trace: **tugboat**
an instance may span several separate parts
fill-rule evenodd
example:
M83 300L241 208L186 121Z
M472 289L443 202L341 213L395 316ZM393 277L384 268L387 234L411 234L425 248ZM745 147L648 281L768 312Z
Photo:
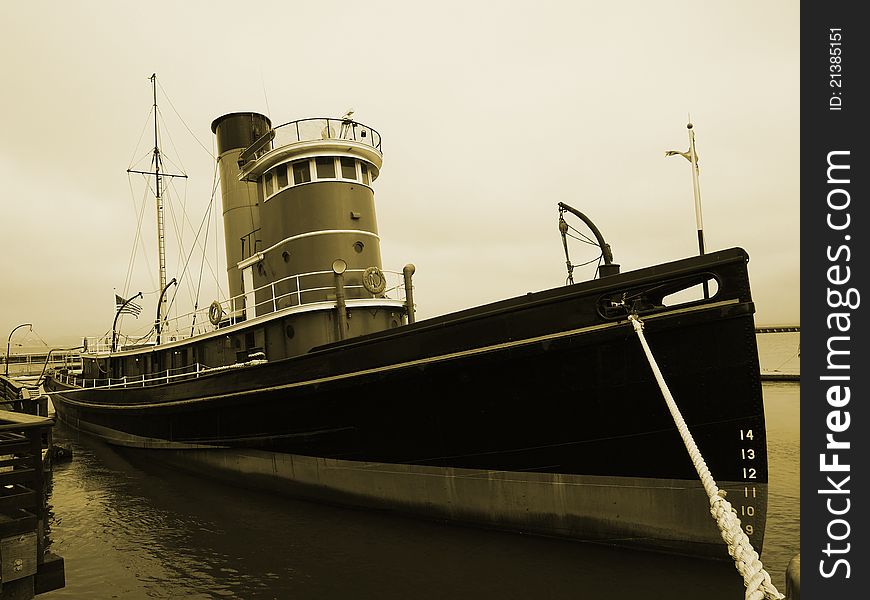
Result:
M627 317L637 315L644 321L650 345L720 488L727 491L755 548L761 550L767 502L767 461L764 414L746 253L737 247L621 274L611 261L597 278L424 320L415 319L412 264L397 272L383 271L373 189L384 162L379 133L349 117L296 120L274 127L264 114L238 111L214 119L222 193L229 299L172 319L158 311L156 342L124 345L117 337L86 340L81 372L55 372L45 383L61 421L116 445L138 448L185 467L305 498L377 508L502 529L728 559L704 493ZM707 296L681 301L681 292L707 285Z

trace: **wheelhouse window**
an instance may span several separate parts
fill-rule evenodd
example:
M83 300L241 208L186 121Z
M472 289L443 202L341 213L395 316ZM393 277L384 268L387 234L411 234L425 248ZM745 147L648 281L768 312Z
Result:
M282 164L275 169L278 189L282 188L287 187L288 183L288 173L286 164Z
M340 157L341 175L343 179L357 180L356 169L356 161L352 158L344 157Z
M369 186L376 173L373 166L352 157L343 157L331 156L298 160L294 162L277 165L264 174L262 180L264 195L267 199L286 187L298 185L310 182L314 179L323 180L336 180L359 181Z
M296 185L303 183L310 182L311 178L310 166L308 160L300 160L302 161L297 161L292 164L294 181Z
M332 178L336 178L335 161L333 157L317 157L316 162L317 179Z

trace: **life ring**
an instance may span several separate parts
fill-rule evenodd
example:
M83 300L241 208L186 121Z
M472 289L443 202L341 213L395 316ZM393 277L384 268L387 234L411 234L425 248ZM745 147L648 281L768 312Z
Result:
M365 270L362 277L363 285L367 291L375 295L380 294L386 289L386 279L382 271L378 267L372 266Z
M220 323L223 317L224 313L223 309L221 305L218 301L213 301L209 308L209 319L212 324L216 326Z

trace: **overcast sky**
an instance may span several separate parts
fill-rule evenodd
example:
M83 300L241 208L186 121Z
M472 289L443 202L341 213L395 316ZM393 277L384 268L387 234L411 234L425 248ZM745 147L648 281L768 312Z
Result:
M190 222L180 239L186 253L210 202L214 171L211 121L225 112L259 110L278 124L306 117L339 116L352 107L355 119L378 130L383 137L384 167L375 187L384 268L399 271L408 261L416 264L415 293L420 318L564 284L566 274L555 205L561 200L581 210L599 226L624 271L697 254L690 163L663 152L687 149L686 114L692 113L700 159L703 217L708 250L742 246L747 252L758 324L799 323L799 6L797 2L476 2L130 2L80 1L63 3L0 2L0 50L5 57L0 98L0 195L3 207L0 336L22 322L33 322L35 334L19 329L14 338L27 345L65 343L111 330L114 291L152 291L157 287L153 200L146 198L141 180L125 173L132 164L149 167L151 89L148 77L156 71L161 88L158 98L167 133L162 142L172 170L183 169L190 178L174 185L167 210L169 278L181 272L175 228L184 206ZM208 242L212 268L226 289L223 250L212 229ZM147 202L133 281L124 287L143 199ZM206 266L200 306L216 298L215 279ZM575 263L594 258L595 252L575 244L571 252ZM125 331L148 326L150 317L127 321ZM150 315L157 300L152 293L144 302ZM591 278L592 270L583 268L574 278Z

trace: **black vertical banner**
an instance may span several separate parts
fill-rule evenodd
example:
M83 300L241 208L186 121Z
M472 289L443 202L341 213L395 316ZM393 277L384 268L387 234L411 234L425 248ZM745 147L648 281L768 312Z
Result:
M857 11L858 2L814 2L801 4L801 434L801 595L804 599L864 597L870 589L870 509L868 461L870 457L870 385L870 356L868 352L870 295L868 286L870 217L867 181L869 177L867 112L870 108L866 88L870 63L867 50L870 27Z

